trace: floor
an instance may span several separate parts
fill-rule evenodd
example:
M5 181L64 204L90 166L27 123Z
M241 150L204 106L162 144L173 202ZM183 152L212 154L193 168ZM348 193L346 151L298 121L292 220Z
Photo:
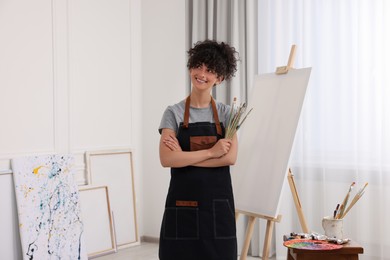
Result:
M144 242L139 246L136 246L120 250L116 253L103 256L95 258L93 259L104 260L130 260L128 259L135 260L158 260L157 251L158 253L158 244L154 243L150 243ZM259 260L262 258L256 257L252 257L248 256L246 260ZM274 258L270 258L270 260L276 259Z

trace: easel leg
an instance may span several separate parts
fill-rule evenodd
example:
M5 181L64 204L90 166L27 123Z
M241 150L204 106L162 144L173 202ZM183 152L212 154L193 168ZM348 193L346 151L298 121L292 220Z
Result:
M301 226L304 233L308 233L310 232L303 212L300 200L298 194L294 179L291 169L289 169L287 178L288 178L289 185L292 193L293 198L296 208Z
M267 220L267 224L265 238L263 249L263 253L262 258L264 260L268 260L268 259L270 248L273 232L274 222L270 220Z
M250 243L254 228L255 220L256 218L252 216L249 216L246 234L246 236L242 251L241 252L240 260L246 260L246 259L248 252Z

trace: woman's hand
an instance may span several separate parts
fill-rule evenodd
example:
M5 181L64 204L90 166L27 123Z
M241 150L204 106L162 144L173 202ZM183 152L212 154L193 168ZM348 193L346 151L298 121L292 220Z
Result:
M231 139L219 139L217 143L211 148L210 149L211 154L212 152L212 157L215 158L219 158L223 156L228 153L231 147L232 141Z
M174 135L170 134L169 133L168 137L164 138L162 141L166 147L167 147L172 151L182 151L181 147L178 140Z

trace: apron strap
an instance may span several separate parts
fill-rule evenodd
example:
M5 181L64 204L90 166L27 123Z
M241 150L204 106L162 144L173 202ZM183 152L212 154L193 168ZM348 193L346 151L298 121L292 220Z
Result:
M186 100L185 107L184 119L183 124L184 128L188 128L189 121L189 117L190 103L190 96L188 96Z
M213 98L211 96L211 101L213 112L214 120L216 125L217 133L218 135L222 136L222 130L219 119L217 110L215 102Z
M211 103L213 114L214 119L218 135L222 136L222 130L218 116L217 107L216 109L216 104L213 98L211 96ZM185 110L184 117L183 126L186 128L188 128L189 120L190 100L190 96L188 96L186 100L185 106Z

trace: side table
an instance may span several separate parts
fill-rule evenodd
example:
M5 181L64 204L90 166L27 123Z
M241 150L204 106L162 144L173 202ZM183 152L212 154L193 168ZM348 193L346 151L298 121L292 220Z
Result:
M359 254L363 254L364 248L356 242L351 240L351 241L344 245L341 249L331 250L309 250L293 248L287 248L288 252L287 260L359 260Z

